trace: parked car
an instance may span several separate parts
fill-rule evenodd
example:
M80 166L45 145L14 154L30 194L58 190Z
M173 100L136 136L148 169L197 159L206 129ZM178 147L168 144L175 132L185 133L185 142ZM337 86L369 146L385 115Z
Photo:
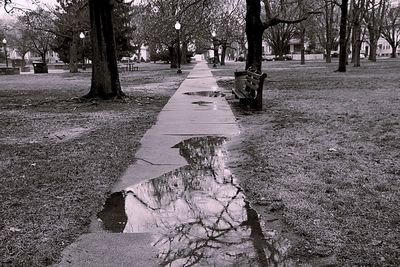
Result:
M274 60L274 56L272 55L263 55L262 58L263 61L273 61Z
M292 60L292 56L290 55L285 55L281 58L277 56L275 56L273 60L276 61L281 61Z
M332 51L331 53L331 57L334 58L340 57L339 56L339 52L337 51Z

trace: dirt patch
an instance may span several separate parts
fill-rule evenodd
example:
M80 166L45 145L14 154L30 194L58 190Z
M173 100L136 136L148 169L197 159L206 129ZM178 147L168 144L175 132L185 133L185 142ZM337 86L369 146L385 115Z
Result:
M268 76L265 87L263 111L254 112L231 100L231 105L241 127L241 142L235 145L232 152L237 157L231 164L245 191L263 217L267 226L280 230L292 243L290 256L300 262L308 262L315 266L328 265L398 266L400 262L399 222L400 176L400 97L399 84L400 60L385 60L377 63L365 62L361 68L350 68L347 73L334 73L337 64L307 63L308 68L301 67L298 62L271 62L264 66ZM233 72L239 65L232 64L221 70L213 70L216 77L226 77L219 82L219 86L229 89L233 84ZM225 79L230 74L231 80Z
M121 85L128 95L125 99L112 101L84 100L79 97L87 93L90 83L90 73L71 74L65 73L39 75L2 76L0 95L0 170L2 174L0 178L1 193L0 202L0 250L1 266L39 266L50 265L58 261L62 250L80 235L88 230L91 216L101 210L103 204L108 195L110 187L128 166L134 162L134 154L141 138L147 129L152 126L159 112L187 75L178 76L165 65L142 64L147 68L142 71L121 74ZM146 84L146 88L141 87L140 84Z

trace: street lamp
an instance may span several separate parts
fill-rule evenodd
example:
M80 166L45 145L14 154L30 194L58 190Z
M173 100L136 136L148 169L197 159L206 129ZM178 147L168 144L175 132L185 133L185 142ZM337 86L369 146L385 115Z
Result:
M83 46L82 47L82 53L83 61L82 70L86 70L85 61L85 53L84 55L85 47L85 35L82 31L79 36L80 38L81 39L82 39Z
M178 64L178 68L177 73L180 74L182 73L181 69L180 60L181 62L180 47L180 33L181 25L178 20L175 24L175 28L177 32L178 42L178 52L177 54L178 58L177 62Z
M216 68L216 34L215 30L212 31L213 45L213 68Z
M7 42L8 41L4 38L2 41L4 49L5 58L6 62L6 66L8 69L8 63L7 52L6 48Z

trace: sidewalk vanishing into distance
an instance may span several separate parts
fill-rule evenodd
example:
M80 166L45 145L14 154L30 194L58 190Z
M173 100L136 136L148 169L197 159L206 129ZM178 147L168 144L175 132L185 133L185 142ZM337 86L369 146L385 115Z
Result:
M124 174L112 189L113 194L124 191L133 186L161 176L189 164L180 154L180 149L176 145L185 140L195 137L215 136L228 138L239 134L239 130L232 112L224 97L217 93L218 89L215 79L205 62L198 62L160 113L155 125L147 131L141 140L141 144L135 156L137 161L128 168ZM92 233L83 235L63 252L63 259L59 266L157 266L159 262L157 258L158 251L153 245L152 233L111 233L92 227Z

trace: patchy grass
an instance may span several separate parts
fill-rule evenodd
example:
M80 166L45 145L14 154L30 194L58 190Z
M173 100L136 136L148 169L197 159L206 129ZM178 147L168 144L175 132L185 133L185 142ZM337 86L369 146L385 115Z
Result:
M274 226L271 215L280 220L279 230L292 241L290 256L300 261L315 265L400 266L400 256L400 207L398 203L400 198L400 60L382 60L375 63L364 62L360 68L349 67L347 74L334 72L338 65L319 62L309 63L302 67L298 62L268 62L263 66L268 74L264 90L264 109L260 112L253 112L233 101L231 103L242 130L242 141L239 151L242 157L235 160L238 167L234 171L240 178L245 191L260 212L265 215L267 226ZM242 64L232 63L224 67L220 67L212 73L219 79L219 85L227 89L233 86L233 70L243 68Z
M73 74L65 73L36 75L0 76L0 156L0 184L1 188L0 201L0 266L41 266L53 264L59 260L61 251L82 233L87 232L91 217L101 209L111 186L133 160L133 156L141 138L147 129L152 126L159 112L186 76L187 72L179 76L166 65L156 64L141 64L143 68L140 72L122 73L121 78L122 88L128 95L126 99L111 101L83 100L79 97L87 93L90 85L90 73Z

